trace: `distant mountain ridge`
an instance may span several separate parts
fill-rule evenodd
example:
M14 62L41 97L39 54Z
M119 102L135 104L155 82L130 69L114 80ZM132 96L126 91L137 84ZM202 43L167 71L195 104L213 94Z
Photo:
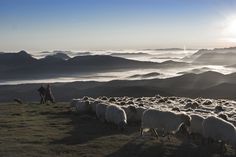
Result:
M38 60L34 58L29 54L25 51L21 50L23 51L21 51L17 53L0 53L0 65L10 65L15 64L13 65L24 64L22 65L29 63L31 63Z
M61 52L57 52L57 53L51 55L45 56L48 57L53 57L65 60L72 58L66 54Z
M17 53L4 53L0 54L0 81L3 80L23 79L46 78L65 76L83 73L100 72L119 70L135 69L142 68L142 69L149 68L167 68L177 66L187 66L188 64L186 63L170 61L161 63L139 61L133 60L107 55L90 55L78 56L71 58L68 55L60 53L59 52L53 55L49 55L43 58L39 59L34 58L29 54L25 51L21 51Z

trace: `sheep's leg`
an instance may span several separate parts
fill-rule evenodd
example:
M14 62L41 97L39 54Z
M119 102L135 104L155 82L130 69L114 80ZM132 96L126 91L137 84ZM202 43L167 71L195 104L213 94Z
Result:
M169 132L165 132L165 130L163 134L164 136L162 137L166 137L166 135L169 142L170 140L170 133Z
M151 129L156 138L158 139L158 134L154 128Z
M234 156L236 156L236 146L235 145L233 146L234 150Z
M162 128L161 132L162 130L162 137L163 137L167 136L165 134L164 128Z
M143 136L143 128L141 126L140 131L140 136Z
M171 141L170 136L170 134L167 134L167 137L168 141Z
M221 140L220 145L221 153L223 154L227 151L225 143L222 141Z

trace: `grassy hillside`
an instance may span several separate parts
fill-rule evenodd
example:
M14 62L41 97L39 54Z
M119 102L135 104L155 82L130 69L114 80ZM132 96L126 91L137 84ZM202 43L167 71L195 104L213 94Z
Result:
M26 104L21 105L10 103L0 104L0 156L5 157L25 157L42 156L48 157L57 156L61 157L102 156L114 157L123 156L131 157L132 156L192 156L219 156L219 152L218 145L202 146L200 141L193 142L179 135L175 137L171 137L170 141L164 138L156 139L150 136L139 137L139 126L130 126L123 132L118 131L114 126L112 127L100 122L92 115L79 115L74 112L72 112L68 103L60 103L52 105ZM234 151L229 146L226 155L227 156L233 155Z

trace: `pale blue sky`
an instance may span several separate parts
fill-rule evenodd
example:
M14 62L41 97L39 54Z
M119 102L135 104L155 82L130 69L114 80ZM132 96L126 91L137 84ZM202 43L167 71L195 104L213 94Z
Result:
M236 24L236 0L0 0L0 51L17 51L24 49L30 51L59 50L80 50L113 49L133 49L154 48L177 47L198 48L208 48L234 46L236 41L236 30L232 29Z

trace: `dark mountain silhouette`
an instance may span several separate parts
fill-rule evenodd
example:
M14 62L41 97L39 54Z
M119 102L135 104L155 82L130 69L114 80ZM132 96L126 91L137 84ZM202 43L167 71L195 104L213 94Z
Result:
M193 54L189 56L187 56L181 59L184 61L193 61L200 56L208 52L209 51L211 50L205 49L201 49L199 50Z
M186 74L184 75L166 79L133 80L117 80L106 82L97 82L93 81L83 82L61 83L56 83L52 84L52 88L57 101L69 101L73 98L76 98L86 96L90 96L95 97L103 95L108 96L132 96L136 97L141 96L153 96L157 94L168 96L182 96L196 98L196 97L215 98L221 98L232 99L236 100L236 73L225 75L215 72L210 71L199 74ZM13 100L15 97L20 98L24 101L37 101L39 98L37 90L41 84L27 84L25 85L4 85L0 86L0 100L1 102Z
M41 59L34 59L31 55L24 51L17 53L4 53L0 54L0 68L1 66L0 75L0 81L25 79L46 78L50 78L55 77L72 75L84 73L95 73L100 72L121 70L145 68L166 68L178 66L187 66L188 64L180 62L164 62L162 63L146 62L131 60L123 58L106 55L97 55L77 56L70 59L68 55L58 53L54 55L50 55L45 57Z
M223 83L218 85L202 90L201 90L197 93L199 96L207 98L207 97L212 98L223 98L234 99L235 101L236 97L236 84L230 83Z
M44 54L55 54L53 55L58 54L59 54L59 57L65 59L70 59L68 58L69 56L67 55L74 56L75 56L76 53L76 56L87 55L92 55L92 53L90 52L80 52L66 51L59 50L55 50L51 52L49 51L44 51L39 53Z
M77 52L76 55L78 56L91 55L93 54L90 52Z
M199 74L205 72L212 70L211 69L207 67L204 67L200 68L193 69L186 71L178 72L178 74L186 74L190 73Z
M29 54L25 51L21 50L23 51L21 51L17 53L0 53L0 65L3 66L14 66L25 65L30 64L37 61L38 60L34 58Z
M161 62L160 67L164 68L177 67L175 68L183 67L189 65L188 63L175 61L171 60L166 60L168 61Z
M160 73L154 72L150 72L152 73L142 74L136 74L129 77L130 78L146 78L155 77L160 75Z
M62 52L58 52L55 54L51 55L51 57L53 57L65 60L71 59L69 58L71 57L66 54ZM47 57L49 57L48 55Z

